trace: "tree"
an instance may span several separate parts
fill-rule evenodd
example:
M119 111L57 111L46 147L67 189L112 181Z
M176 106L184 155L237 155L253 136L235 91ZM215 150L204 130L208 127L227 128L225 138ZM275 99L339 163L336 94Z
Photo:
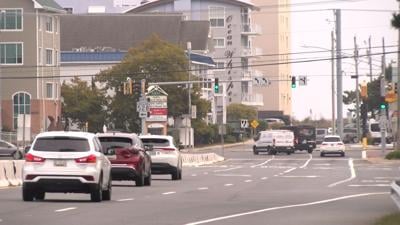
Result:
M74 78L70 84L63 83L61 89L61 94L64 100L62 111L64 118L72 120L73 123L78 123L79 128L83 128L88 122L88 130L92 132L96 132L101 131L106 119L106 113L105 109L107 105L107 100L108 99L104 98L105 93L94 85L89 86L87 82L83 81L78 78Z
M129 77L137 82L144 78L148 82L179 81L184 81L188 80L188 60L183 49L178 46L166 42L153 35L150 39L145 41L135 48L131 48L121 63L108 70L104 71L98 76L97 81L101 82L105 90L112 90L115 94L110 96L112 101L109 106L110 116L110 121L116 128L134 132L139 130L139 119L136 110L136 104L138 96L132 95L123 95L122 84ZM187 88L183 86L170 85L161 87L168 93L168 115L174 117L179 116L184 113L188 113L188 93ZM194 84L191 96L193 104L197 104L197 114L203 118L211 107L204 100L200 100L200 88Z
M243 104L239 104L235 103L234 104L230 104L227 108L227 120L230 121L240 121L241 119L245 119L250 120L257 119L257 111L255 107L249 106Z

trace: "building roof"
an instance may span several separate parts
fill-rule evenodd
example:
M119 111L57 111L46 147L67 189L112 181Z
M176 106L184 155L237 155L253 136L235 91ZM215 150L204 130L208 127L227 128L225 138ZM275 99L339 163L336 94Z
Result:
M124 11L140 4L140 0L136 0L137 4L129 5L131 6L127 5L115 4L115 0L54 0L56 1L64 8L71 8L73 14L84 14L89 13L91 8L94 7L103 7L105 11L101 13L121 13ZM135 1L132 0L133 4ZM96 12L99 13L101 12Z
M35 8L40 8L51 11L60 12L65 12L65 10L54 0L33 0L33 1L35 4Z
M116 52L78 52L66 51L61 53L61 64L78 63L78 64L85 63L116 63L121 62L127 53L126 51ZM204 64L209 66L213 66L216 64L211 57L195 53L191 53L190 59L194 63Z
M142 43L154 34L158 35L162 39L170 43L179 45L185 49L187 40L192 42L192 50L206 50L208 45L209 21L184 21L181 14L174 13L159 15L154 14L128 15L123 16L112 14L95 14L91 15L61 16L61 23L60 27L61 31L61 51L71 51L83 47L91 48L104 47L109 47L121 51L125 51Z
M123 13L142 12L145 10L161 5L165 4L176 1L174 0L148 0L148 1L142 4L136 6L132 6L132 7L123 11ZM259 10L259 8L257 7L252 3L248 0L213 0L216 2L221 2L223 3L235 5L247 7L251 8L253 10Z

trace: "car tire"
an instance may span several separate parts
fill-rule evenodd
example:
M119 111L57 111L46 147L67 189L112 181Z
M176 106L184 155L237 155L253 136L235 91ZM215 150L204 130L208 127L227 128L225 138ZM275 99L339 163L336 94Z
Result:
M254 155L258 155L259 153L259 152L255 150L253 151Z
M178 180L182 180L182 166L179 170L179 176Z
M179 178L179 169L177 168L175 168L173 173L171 174L172 180L178 180Z
M39 191L35 193L35 199L38 200L44 200L45 198L45 192L41 191Z
M18 160L23 158L23 156L21 152L17 150L17 151L14 152L12 156L14 158L12 159Z
M107 186L107 190L102 191L102 200L106 200L107 201L111 200L112 190L112 183L111 174L109 177L109 181Z
M91 193L91 201L94 202L101 202L102 200L102 192L103 194L102 187L102 176L101 174L99 182L96 186L91 192L90 195Z
M22 189L23 201L33 201L34 197L34 194L32 190L27 187L26 186L24 183Z
M325 155L322 151L320 154L320 157L324 157Z
M341 156L344 157L345 157L345 153L341 153Z
M288 150L287 155L291 155L291 153L293 152L289 151Z
M143 186L144 186L145 182L144 170L142 170L142 172L135 178L135 182L136 186L140 187Z
M308 149L307 151L310 155L313 151L313 149Z
M144 185L147 186L151 186L151 182L152 178L151 174L151 170L150 170L148 175L144 180Z

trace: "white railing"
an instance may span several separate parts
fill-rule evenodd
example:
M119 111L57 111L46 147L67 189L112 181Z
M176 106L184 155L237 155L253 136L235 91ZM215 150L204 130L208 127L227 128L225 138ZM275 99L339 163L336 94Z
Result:
M391 186L391 197L397 206L400 211L400 180L393 182Z
M259 48L251 48L248 46L242 46L242 55L240 56L245 57L255 57L259 56L263 54L263 49Z
M261 26L260 26L256 24L242 24L241 29L242 33L249 34L261 34L262 32Z

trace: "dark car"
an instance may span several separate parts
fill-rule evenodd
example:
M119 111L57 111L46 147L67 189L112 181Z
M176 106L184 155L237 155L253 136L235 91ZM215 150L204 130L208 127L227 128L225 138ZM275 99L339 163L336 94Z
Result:
M103 148L103 150L110 161L112 165L111 173L112 177L112 180L134 180L137 186L151 186L151 156L147 153L143 144L139 137L135 134L131 133L116 133L105 133L97 134Z
M312 152L316 147L316 129L314 126L306 125L298 125L296 126L288 126L280 127L280 129L284 129L293 131L295 138L295 149L298 150L305 150L309 153L313 153Z
M11 157L12 157L15 159L22 159L23 157L23 153L14 145L10 143L3 140L0 140L0 156Z

